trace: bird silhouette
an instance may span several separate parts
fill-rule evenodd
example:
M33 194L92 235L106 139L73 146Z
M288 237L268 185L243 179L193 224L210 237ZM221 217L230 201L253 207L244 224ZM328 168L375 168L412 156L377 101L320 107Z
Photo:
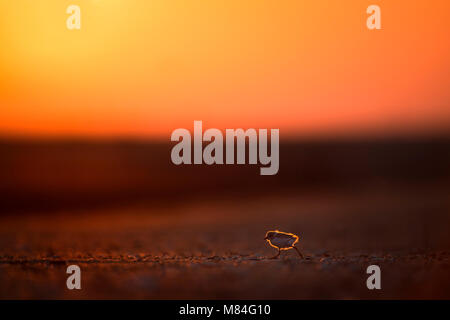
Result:
M277 230L273 231L268 231L266 234L264 239L268 241L271 246L278 249L278 254L273 257L269 259L277 259L280 255L282 250L286 250L295 249L301 258L303 259L303 255L298 249L295 245L298 242L299 238L298 236L292 233L288 233Z

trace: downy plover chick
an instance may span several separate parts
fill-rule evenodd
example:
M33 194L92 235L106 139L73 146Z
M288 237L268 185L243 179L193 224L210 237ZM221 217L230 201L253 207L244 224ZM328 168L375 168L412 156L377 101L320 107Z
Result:
M295 246L299 239L297 235L290 233L283 232L277 230L273 231L268 231L264 239L268 241L271 246L278 249L278 254L270 259L274 259L278 258L281 253L281 250L295 249L301 258L303 257L302 253Z

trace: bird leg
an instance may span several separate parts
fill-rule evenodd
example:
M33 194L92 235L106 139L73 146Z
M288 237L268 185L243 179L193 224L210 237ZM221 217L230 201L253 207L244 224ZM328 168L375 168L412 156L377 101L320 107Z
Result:
M299 251L297 247L293 246L293 247L297 252L302 259L304 259L304 258L303 254Z
M276 256L275 254L275 256L270 258L271 259L276 259L280 256L281 252L281 250L282 249L278 248L278 252Z

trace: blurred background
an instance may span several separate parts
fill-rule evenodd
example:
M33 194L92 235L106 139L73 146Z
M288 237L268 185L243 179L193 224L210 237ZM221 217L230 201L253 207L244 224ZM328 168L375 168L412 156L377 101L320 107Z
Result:
M0 2L0 298L440 298L449 298L450 239L448 235L450 174L450 82L449 1L379 1L382 30L368 30L366 9L373 2L364 0L328 1L245 1L209 2L199 1L45 0L37 2L17 0ZM259 176L259 165L210 166L204 165L172 165L170 133L179 127L193 131L193 120L202 120L204 128L280 128L280 170L276 176ZM262 239L270 228L297 233L307 259L301 262L291 251L276 261L266 259L275 253ZM371 264L381 264L385 281L381 294L367 291L365 268ZM65 289L65 266L78 263L83 271L83 290L76 292ZM66 8L72 4L81 6L81 30L66 29Z

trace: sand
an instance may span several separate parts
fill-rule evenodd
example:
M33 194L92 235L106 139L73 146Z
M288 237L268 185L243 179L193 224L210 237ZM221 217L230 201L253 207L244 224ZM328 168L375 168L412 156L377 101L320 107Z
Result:
M241 199L237 198L209 202L205 200L167 207L128 207L104 210L82 211L49 215L42 214L0 218L0 298L75 299L79 298L112 299L357 299L450 298L450 249L448 233L449 207L445 194L408 190L408 192L358 192L323 195L304 195L293 191L289 194ZM266 231L274 229L295 233L301 237L298 246L306 258L301 260L294 250L284 251L278 260L269 259L277 252L263 240ZM66 286L66 267L72 264L80 265L82 275L82 290L68 290ZM366 286L366 268L373 264L380 265L382 274L382 290L368 290Z

